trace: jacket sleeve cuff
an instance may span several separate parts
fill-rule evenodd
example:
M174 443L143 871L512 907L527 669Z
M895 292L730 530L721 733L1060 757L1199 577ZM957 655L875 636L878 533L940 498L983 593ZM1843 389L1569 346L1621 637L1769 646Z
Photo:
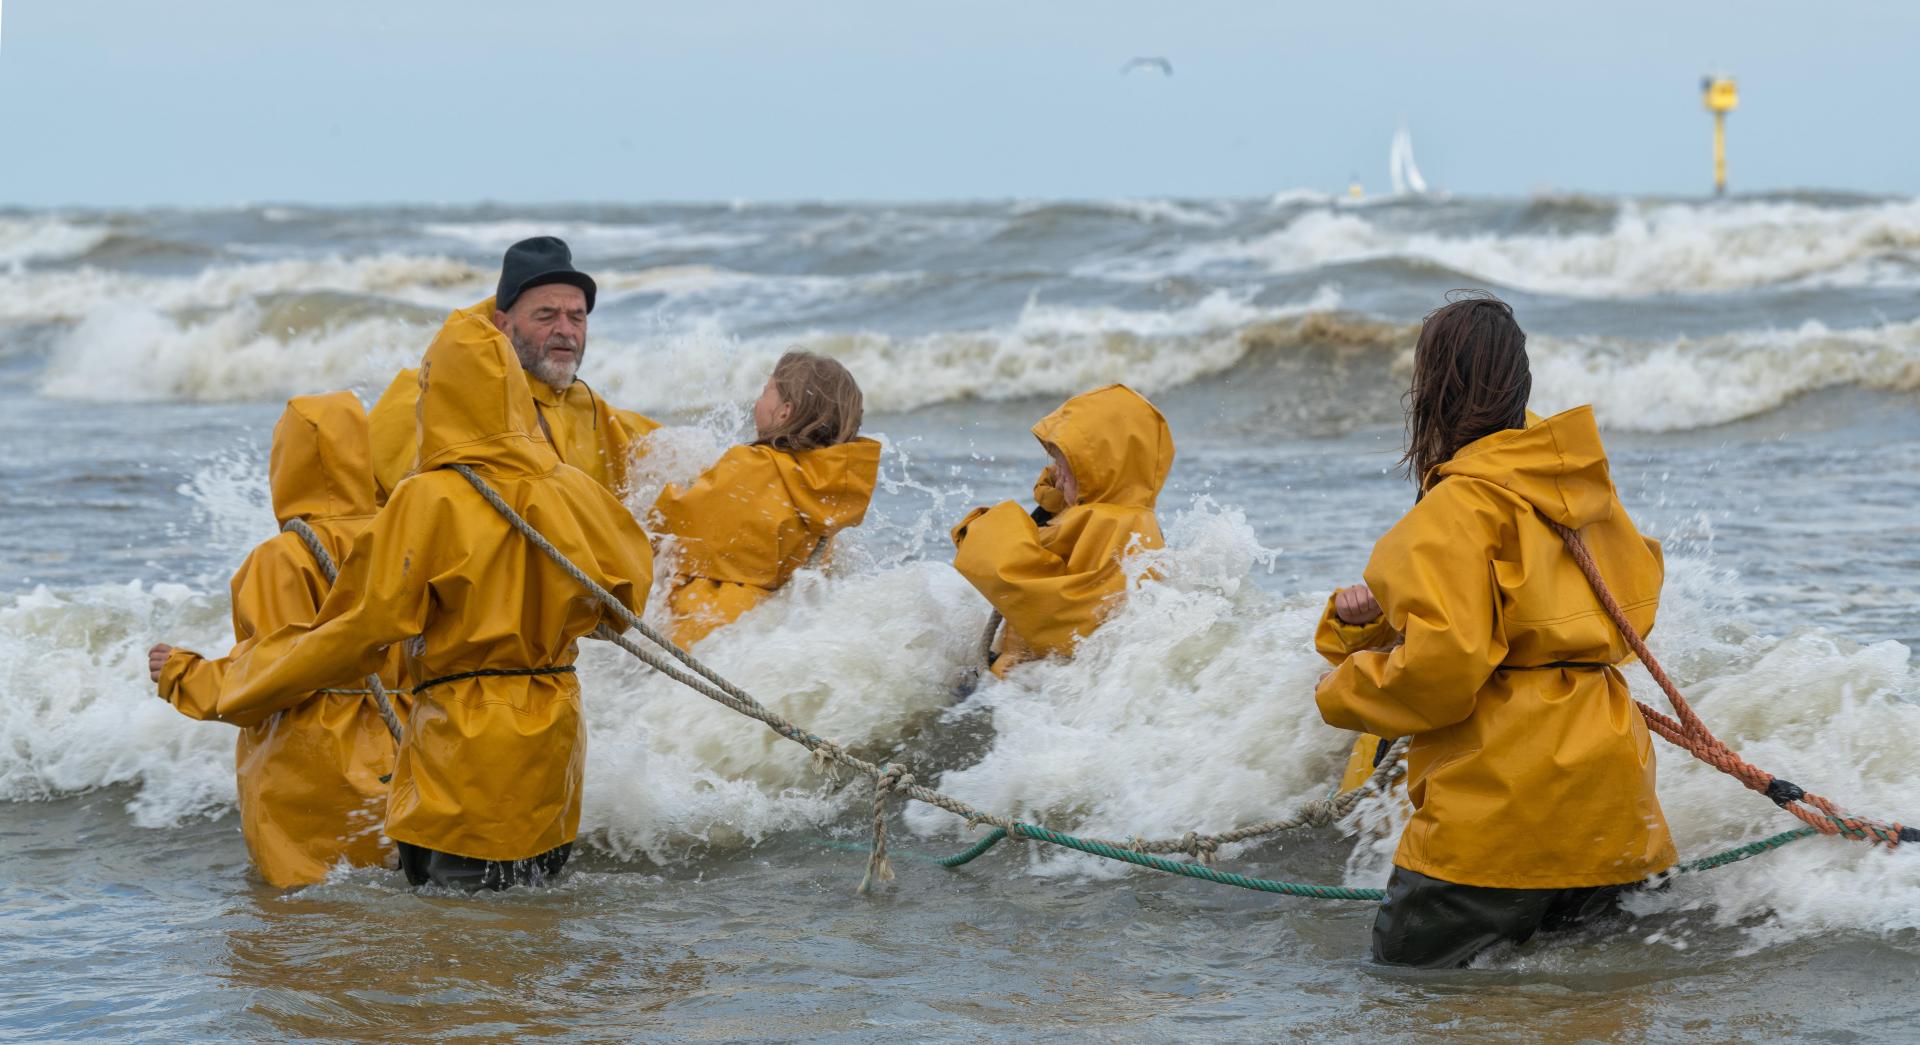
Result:
M1391 644L1398 635L1383 613L1373 621L1359 625L1348 624L1340 619L1335 611L1335 597L1330 595L1315 634L1315 649L1331 662L1337 664L1357 652Z
M194 685L196 675L202 674L197 670L205 661L199 653L175 647L163 664L158 683L158 695L188 717L204 721L212 715L218 693L200 692L208 687Z
M952 540L957 548L966 538L969 526L992 509L984 506L973 509L959 524L952 528L950 535Z

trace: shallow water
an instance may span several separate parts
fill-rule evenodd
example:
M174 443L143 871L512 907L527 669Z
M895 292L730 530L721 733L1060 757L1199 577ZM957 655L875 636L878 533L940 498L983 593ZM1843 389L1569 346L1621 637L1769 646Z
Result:
M0 214L0 482L0 1037L67 1040L976 1038L1642 1040L1905 1040L1920 1012L1920 857L1816 839L1637 898L1620 923L1529 943L1456 973L1402 973L1366 963L1368 906L1276 898L1008 844L958 872L926 864L974 835L924 806L894 817L898 889L858 898L869 791L821 783L793 746L592 646L581 660L591 732L582 852L560 888L477 899L408 894L395 873L360 871L284 896L250 877L232 811L231 732L186 721L152 698L140 664L152 640L225 648L227 574L266 535L265 440L284 395L349 386L369 395L419 352L440 314L484 297L497 252L516 236L557 230L603 283L584 374L610 400L668 419L648 482L699 469L731 438L772 357L794 343L840 354L869 391L869 428L889 443L876 509L835 561L701 647L702 655L774 706L872 756L895 756L966 801L1091 834L1165 836L1261 819L1325 792L1346 743L1312 712L1311 621L1410 499L1394 468L1409 326L1451 286L1488 285L1513 301L1530 333L1539 410L1595 403L1623 498L1643 530L1667 540L1669 581L1654 645L1714 728L1755 762L1869 812L1912 818L1920 587L1920 206L1909 200L1806 195L1716 202L1582 198L1340 204L1305 193L1270 200L837 207L593 207ZM1041 461L1024 428L1064 395L1110 379L1134 382L1169 414L1180 452L1160 513L1171 543L1151 583L1068 664L1040 664L960 698L985 608L945 565L947 527L974 504L1022 495ZM1393 811L1374 805L1346 826L1229 852L1225 866L1256 876L1376 886L1385 874ZM1684 856L1703 855L1792 826L1762 799L1664 749L1660 793Z

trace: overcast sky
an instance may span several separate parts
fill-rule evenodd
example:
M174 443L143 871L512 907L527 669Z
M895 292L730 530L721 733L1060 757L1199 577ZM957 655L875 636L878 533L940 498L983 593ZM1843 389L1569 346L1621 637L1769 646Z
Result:
M927 3L910 0L702 0L698 2L425 0L12 0L0 14L1 204L229 204L246 202L762 200L1264 195L1293 186L1338 191L1355 175L1381 192L1392 131L1405 121L1430 184L1464 194L1511 194L1543 189L1691 194L1708 187L1710 119L1699 104L1699 75L1718 68L1738 74L1743 104L1730 120L1730 167L1735 191L1805 187L1919 193L1920 3L1484 2L1225 3L1205 0ZM1166 56L1175 75L1117 72L1134 55Z

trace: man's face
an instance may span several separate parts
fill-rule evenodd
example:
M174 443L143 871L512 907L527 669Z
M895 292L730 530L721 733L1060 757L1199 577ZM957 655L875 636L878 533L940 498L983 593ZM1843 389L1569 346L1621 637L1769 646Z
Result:
M523 291L510 310L495 312L494 322L509 338L520 362L528 374L560 392L570 386L584 357L587 329L587 312L584 292L580 288L566 284L546 284Z

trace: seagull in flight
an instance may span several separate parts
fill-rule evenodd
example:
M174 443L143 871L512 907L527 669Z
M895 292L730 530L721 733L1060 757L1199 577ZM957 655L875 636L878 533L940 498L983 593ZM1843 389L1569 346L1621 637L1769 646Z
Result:
M1126 62L1120 69L1120 74L1124 76L1137 69L1150 69L1155 70L1170 78L1173 74L1173 69L1169 60L1164 57L1152 56L1148 57L1135 57Z

